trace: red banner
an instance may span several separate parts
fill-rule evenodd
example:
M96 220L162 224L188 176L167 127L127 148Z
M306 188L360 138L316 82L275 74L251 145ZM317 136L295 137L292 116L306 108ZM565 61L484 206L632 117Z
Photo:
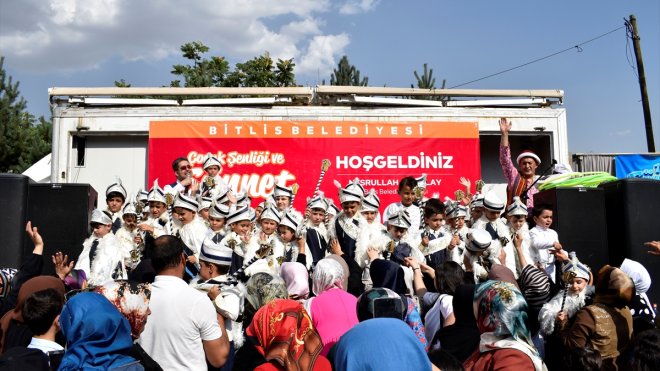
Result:
M337 190L332 181L337 180L343 185L357 177L366 190L375 189L381 200L382 208L399 200L397 193L398 180L406 176L420 176L427 173L427 196L438 192L443 199L462 187L458 182L461 176L475 181L480 178L479 135L477 122L387 122L341 121L151 121L149 143L149 183L158 178L161 186L175 181L171 163L176 157L187 157L193 166L193 174L199 181L204 174L201 166L208 152L216 155L223 165L221 176L236 191L248 190L255 204L271 194L276 183L290 187L296 182L300 187L295 200L296 209L302 210L308 197L314 192L321 170L322 159L329 159L331 165L324 178L321 187L327 197L333 198L338 206Z

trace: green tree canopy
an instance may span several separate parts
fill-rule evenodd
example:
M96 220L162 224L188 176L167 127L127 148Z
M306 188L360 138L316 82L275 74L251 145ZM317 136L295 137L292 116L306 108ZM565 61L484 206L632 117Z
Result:
M436 80L433 76L433 70L431 67L429 70L427 63L423 63L423 74L420 76L416 70L414 72L414 76L417 81L417 88L422 89L427 89L431 90L436 88L435 84ZM433 97L426 96L428 97L419 97L416 99L422 99L443 100L447 98L443 96ZM440 89L445 89L446 79L443 79ZM415 87L411 84L411 88Z
M345 54L339 61L337 69L334 69L332 74L330 78L330 85L347 86L368 86L368 76L361 79L359 70L355 66L350 64L347 56Z
M21 173L51 151L52 131L52 123L41 117L37 120L27 110L27 103L24 98L20 96L19 87L19 82L14 83L12 77L8 76L4 68L4 57L0 57L0 172L8 172Z
M199 41L194 41L181 46L183 57L191 61L193 65L186 65L178 64L173 66L172 74L184 77L184 87L212 87L225 86L224 82L229 69L229 64L223 57L213 56L209 59L202 58L202 55L208 52L209 48ZM181 86L181 80L173 80L169 86L176 87Z

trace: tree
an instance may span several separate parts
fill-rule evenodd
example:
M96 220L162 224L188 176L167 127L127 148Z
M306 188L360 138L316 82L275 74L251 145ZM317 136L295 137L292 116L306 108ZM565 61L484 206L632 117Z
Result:
M426 89L431 90L436 89L435 84L435 77L433 77L433 68L429 69L427 63L423 63L423 74L421 77L415 69L414 74L417 81L417 88L422 89ZM426 97L418 97L418 99L443 100L447 98L443 96L428 96ZM442 79L442 85L440 89L445 89L446 79ZM411 88L415 87L411 84Z
M0 57L0 172L7 172L20 173L51 151L52 131L52 124L41 116L36 124L34 116L27 112L27 103L24 98L20 96L19 87L19 82L14 83L12 77L8 76L4 68L4 57Z
M254 58L243 63L237 63L235 69L227 75L224 86L245 87L278 87L295 86L295 76L293 71L295 64L292 59L285 60L279 59L275 65L268 52L266 52L262 55Z
M330 85L347 86L368 86L368 77L360 78L360 72L355 66L350 64L346 55L344 55L339 61L337 69L334 69L332 74L330 78Z
M223 57L213 56L209 59L205 59L201 56L208 52L209 48L199 41L194 41L181 46L184 58L192 61L192 65L186 65L178 64L173 66L172 74L184 77L184 87L205 87L224 86L224 81L229 69L229 64ZM173 80L169 85L173 87L181 87L181 80Z

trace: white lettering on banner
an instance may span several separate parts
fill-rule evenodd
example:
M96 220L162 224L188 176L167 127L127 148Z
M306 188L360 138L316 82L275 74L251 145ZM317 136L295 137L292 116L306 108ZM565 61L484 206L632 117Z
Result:
M226 153L219 151L216 153L210 153L213 155L219 160L222 165L226 165L231 168L236 165L253 165L259 167L269 164L281 165L286 162L284 154L282 153L266 151L251 151L244 153L236 151ZM208 153L201 153L194 151L188 153L187 157L190 163L194 166L203 163Z
M224 135L225 136L248 136L255 137L272 135L277 136L287 135L296 136L313 136L318 135L327 136L331 135L340 136L356 136L363 135L368 136L375 128L375 133L379 136L386 135L391 136L424 137L423 124L417 124L417 131L414 124L386 124L375 122L346 126L341 122L337 123L329 122L326 123L320 122L309 125L302 123L292 123L289 125L283 125L279 122L275 123L266 122L261 125L254 123L224 123L221 125L210 125L208 129L209 135L216 136Z
M275 185L286 186L297 179L295 176L287 170L282 170L278 176L270 173L259 174L255 173L249 174L224 174L222 177L225 182L230 186L230 188L239 192L247 191L252 198L265 198L272 194Z
M439 152L435 155L427 155L421 151L418 156L336 156L335 162L337 169L358 169L362 168L368 172L373 168L382 169L386 168L391 169L453 169L453 156L442 155L442 152Z

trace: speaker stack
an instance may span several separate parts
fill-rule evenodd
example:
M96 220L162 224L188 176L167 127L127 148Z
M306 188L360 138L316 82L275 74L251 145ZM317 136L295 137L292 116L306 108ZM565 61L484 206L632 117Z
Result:
M607 230L609 226L606 221L605 198L605 191L597 188L565 187L559 187L534 194L534 205L546 204L552 207L553 213L553 221L551 228L559 234L559 241L564 249L568 251L575 251L580 261L590 266L594 272L610 262L610 256L608 248Z
M602 184L598 187L604 191L607 216L609 245L613 264L619 265L624 258L628 258L643 264L651 276L652 282L650 289L647 294L653 303L660 301L660 257L648 254L648 248L644 246L645 241L660 241L660 181L651 179L626 178L616 181Z
M54 269L51 263L51 256L57 251L61 251L75 261L82 250L82 242L90 235L89 222L93 209L97 207L97 192L88 184L47 184L33 183L27 176L11 174L0 174L0 204L7 205L4 212L0 214L0 232L5 241L0 259L0 266L19 268L23 257L32 253L33 243L24 231L27 221L32 221L32 226L37 228L44 241L44 267L43 274L53 274Z

